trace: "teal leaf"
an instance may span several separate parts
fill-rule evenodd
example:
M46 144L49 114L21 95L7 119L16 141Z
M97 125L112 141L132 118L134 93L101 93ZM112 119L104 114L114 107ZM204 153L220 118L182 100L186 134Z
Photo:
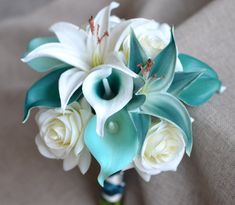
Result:
M39 80L31 86L29 90L28 90L25 98L24 111L24 115L23 122L26 122L30 113L30 110L34 107L39 107L37 106L43 107L47 107L52 108L61 106L58 87L58 81L60 77L61 74L67 70L66 68L64 68L53 71ZM78 99L82 94L82 91L80 87L73 95L71 98L69 103L71 103Z
M147 60L147 57L144 50L140 44L133 30L131 28L130 41L130 45L129 62L129 68L136 73L138 73L140 72L140 68L137 66L140 64L145 64Z
M141 149L143 144L148 131L151 124L151 117L148 115L143 114L139 113L130 113L130 115L136 129L139 143L139 148L138 152L140 153Z
M201 75L202 75L202 72L176 72L174 76L174 78L172 83L170 87L167 92L171 93L172 94L177 97L179 94L193 82Z
M53 36L49 37L39 37L32 39L29 43L27 47L27 52L30 52L40 46L47 43L55 42L59 42L57 38L58 37L54 37Z
M178 57L183 67L183 71L186 72L199 72L203 71L206 76L213 78L218 79L218 76L214 69L210 67L210 66L203 62L189 55L185 54L179 54L179 56Z
M133 92L136 93L144 86L145 82L143 78L141 77L137 77L139 78L133 78L134 85L134 89Z
M175 69L177 57L177 50L176 46L173 32L173 28L172 27L171 34L171 38L170 42L153 61L153 65L151 70L149 74L149 78L150 80L146 83L149 83L148 88L149 86L149 92L152 92L165 91L169 88L173 80Z
M159 94L152 95L148 95L145 102L141 107L142 113L150 115L158 118L163 119L172 123L182 130L186 146L186 151L188 155L190 155L192 148L193 141L192 138L192 124L190 119L190 115L185 107L178 99L171 95L166 93L157 93Z
M146 98L145 95L134 95L133 97L129 102L126 107L128 111L132 111L138 108L144 103Z
M208 102L213 95L219 90L221 86L221 82L218 78L218 76L216 72L208 65L201 61L191 56L185 54L181 54L180 53L179 58L183 66L184 72L203 72L203 74L201 75L188 86L178 94L179 99L183 101L185 103L191 106L197 106L201 105L206 102Z
M86 145L93 156L100 163L101 169L98 178L98 182L102 187L105 179L111 175L127 167L131 162L136 155L138 150L138 139L136 135L136 130L128 113L125 109L124 109L112 115L106 122L104 132L104 137L100 137L96 132L96 116L89 121L84 133L84 140Z
M38 72L46 72L46 71L60 68L64 67L66 64L63 62L53 58L47 57L39 57L41 58L36 58L27 63L32 69ZM26 53L22 56L24 57L25 56L33 50L42 45L48 43L54 42L58 42L58 39L55 37L38 37L40 38L35 38L30 41L28 45Z
M221 85L221 81L218 80L213 78L202 77L200 78L199 78L189 86L185 89L179 94L179 99L183 101L185 103L191 106L197 106L201 105L206 102L208 102L213 95L220 89Z

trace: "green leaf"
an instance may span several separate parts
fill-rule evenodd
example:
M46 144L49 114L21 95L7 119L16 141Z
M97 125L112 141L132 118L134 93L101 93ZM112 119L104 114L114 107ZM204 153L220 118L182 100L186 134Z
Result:
M47 57L39 57L41 58L36 58L27 63L32 69L38 72L47 72L45 71L56 69L65 67L66 64L63 62L53 58ZM33 50L42 45L48 43L54 42L58 42L58 39L55 37L38 37L40 38L35 38L30 41L28 45L26 53L22 56L25 56Z
M106 121L105 126L104 133L104 137L100 137L96 132L96 116L89 121L84 134L84 140L87 147L94 157L99 163L101 167L101 170L98 177L98 181L101 186L103 186L104 180L111 175L127 167L136 155L138 150L138 139L136 135L136 130L128 113L125 109L124 109L113 115Z
M150 126L151 122L151 117L148 115L143 114L139 113L130 113L130 115L136 129L139 142L139 151L138 151L140 154L142 146L144 142L145 138Z
M146 114L163 119L172 123L182 130L182 134L183 133L186 146L186 151L188 155L190 155L192 148L193 141L192 138L192 124L190 118L190 116L187 110L184 106L178 99L171 95L166 93L157 93L159 94L151 95L147 96L146 99L145 103L141 106L142 113Z
M60 107L60 100L58 86L58 81L61 74L67 70L67 68L64 68L53 71L39 80L31 86L29 90L28 90L25 98L24 111L24 115L23 122L26 122L30 113L30 110L34 107L39 107L37 106L44 107L50 107L48 108ZM78 99L82 94L82 91L80 87L74 94L71 98L69 103L71 103Z
M177 50L174 38L173 29L172 27L171 34L171 38L170 42L153 61L153 65L151 70L149 74L149 78L150 80L146 83L150 83L147 85L148 89L148 92L153 92L166 91L170 86L173 80L175 69L177 57Z
M131 28L130 41L130 50L129 59L129 63L128 67L133 71L138 74L140 72L140 68L137 66L140 64L145 64L147 60L147 57L144 50L140 44L133 30Z
M168 92L177 97L184 89L191 85L191 83L195 81L200 75L204 74L201 72L176 72L174 76L173 82L172 83L170 87L167 92Z
M203 72L203 74L201 75L188 86L178 94L179 99L183 101L185 103L191 106L198 106L210 100L211 97L219 90L221 86L221 82L218 78L218 76L216 72L209 66L203 62L191 56L185 54L181 54L180 53L179 58L183 66L184 72Z

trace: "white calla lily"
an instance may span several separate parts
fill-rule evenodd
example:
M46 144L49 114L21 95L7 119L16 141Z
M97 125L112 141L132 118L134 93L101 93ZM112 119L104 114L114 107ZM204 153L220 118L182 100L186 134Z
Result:
M112 69L112 68L106 65L101 65L102 69L98 69L90 74L85 80L83 84L83 93L89 104L95 109L97 117L97 126L96 130L98 135L103 136L104 132L104 125L107 119L112 115L120 110L129 102L132 97L133 87L133 80L131 77L116 69Z

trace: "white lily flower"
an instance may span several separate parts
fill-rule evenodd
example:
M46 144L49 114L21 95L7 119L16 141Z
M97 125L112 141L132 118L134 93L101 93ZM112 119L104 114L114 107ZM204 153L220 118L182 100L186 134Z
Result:
M51 26L50 31L55 33L59 41L58 43L48 43L40 46L31 52L24 58L22 59L24 62L28 62L36 58L43 57L51 57L67 63L73 67L62 74L59 80L59 91L61 103L61 108L65 109L72 95L83 83L87 79L90 74L99 76L100 74L107 73L107 68L119 70L132 77L138 77L138 75L133 72L123 63L123 59L118 52L113 53L112 47L117 39L119 34L122 30L113 29L118 23L118 19L112 17L110 20L110 14L113 9L120 5L116 2L112 2L110 5L102 9L96 16L89 19L89 26L84 30L70 23L62 22L57 23ZM93 106L97 114L97 130L98 134L102 134L102 127L107 118L116 112L122 109L125 105L116 103L118 101L112 101L112 106L111 107L116 109L111 110L109 105L105 108L109 111L104 111L100 116L99 106L94 106L90 91L87 86L83 86L83 93L88 102ZM128 89L128 90L122 98L129 100L125 103L129 101L132 95L132 90ZM130 84L133 84L131 77L127 77ZM110 114L104 116L105 112ZM121 28L125 30L125 27Z

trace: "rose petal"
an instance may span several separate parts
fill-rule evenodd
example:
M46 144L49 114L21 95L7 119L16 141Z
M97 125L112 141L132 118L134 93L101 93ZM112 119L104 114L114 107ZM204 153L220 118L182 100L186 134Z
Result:
M72 153L70 153L63 161L63 169L66 171L68 171L72 169L78 164L79 158L79 157Z
M90 166L91 162L91 156L87 148L85 147L81 153L80 154L79 163L78 165L80 170L82 174L85 174L88 170Z
M41 138L40 135L37 135L35 139L35 142L37 146L39 151L43 156L47 158L54 159L56 158L47 148L45 144Z

